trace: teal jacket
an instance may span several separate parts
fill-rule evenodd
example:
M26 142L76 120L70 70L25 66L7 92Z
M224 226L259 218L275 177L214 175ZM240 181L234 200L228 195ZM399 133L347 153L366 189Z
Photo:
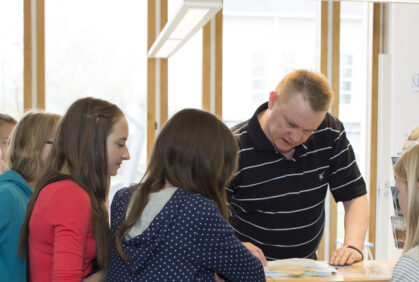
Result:
M33 192L29 185L20 174L12 170L9 170L0 175L0 281L4 281L17 282L26 281L26 259L20 260L17 253L17 248L20 230L24 220L28 201Z

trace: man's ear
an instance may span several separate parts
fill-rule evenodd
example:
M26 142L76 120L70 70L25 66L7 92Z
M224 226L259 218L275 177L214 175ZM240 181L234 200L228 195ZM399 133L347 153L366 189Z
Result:
M278 93L274 91L272 91L271 93L270 91L268 106L269 109L273 109L271 108L275 105L274 104L278 98Z

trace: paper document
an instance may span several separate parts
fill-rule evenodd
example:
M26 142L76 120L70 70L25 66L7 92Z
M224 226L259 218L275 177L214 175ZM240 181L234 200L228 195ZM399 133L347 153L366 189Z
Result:
M311 259L294 258L292 259L286 259L273 261L269 261L267 266L264 268L266 277L293 276L297 277L310 276L330 276L336 273L336 269L332 267L325 262L322 262Z

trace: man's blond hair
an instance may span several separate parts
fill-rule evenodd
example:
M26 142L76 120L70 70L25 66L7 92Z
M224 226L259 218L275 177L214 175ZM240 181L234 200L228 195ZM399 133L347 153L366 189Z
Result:
M333 93L325 76L319 73L312 72L307 70L295 70L284 77L278 85L276 91L279 95L279 99L286 102L291 97L300 93L301 93L314 112L327 111L333 98Z

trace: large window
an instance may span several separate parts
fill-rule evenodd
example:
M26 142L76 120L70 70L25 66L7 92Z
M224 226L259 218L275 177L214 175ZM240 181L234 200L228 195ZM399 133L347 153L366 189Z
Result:
M184 108L202 108L202 47L202 29L201 29L193 35L176 53L169 58L168 63L168 115L170 117L178 111ZM168 18L170 19L176 13L180 0L172 0L168 2Z
M127 0L120 1L98 0L80 1L82 0L54 1L50 0L45 2L46 94L46 110L57 113L63 114L67 107L78 98L89 96L105 99L119 106L125 114L129 124L130 135L127 143L131 154L131 160L125 162L116 177L112 178L111 198L116 189L139 180L145 169L146 157L146 122L147 104L146 100L147 12L147 1Z
M344 104L351 104L352 89L353 75L352 77L353 71L353 66L352 61L353 54L344 54L340 56L340 90L339 103L343 105Z
M367 81L368 75L368 33L368 4L363 3L345 2L341 1L341 8L340 57L340 95L339 118L344 124L347 136L354 150L357 162L362 175L366 178L366 168L367 162L366 157L367 127L367 117L368 85ZM344 234L344 209L341 203L338 207L338 238L343 240Z
M265 0L256 1L248 0L223 0L223 118L227 125L232 126L242 121L249 119L259 105L268 100L269 92L275 89L277 85L284 75L297 68L310 69L314 70L318 69L316 64L318 51L317 46L319 35L317 31L318 1L287 1Z
M8 114L18 120L23 113L23 1L18 1L0 0L0 112Z

